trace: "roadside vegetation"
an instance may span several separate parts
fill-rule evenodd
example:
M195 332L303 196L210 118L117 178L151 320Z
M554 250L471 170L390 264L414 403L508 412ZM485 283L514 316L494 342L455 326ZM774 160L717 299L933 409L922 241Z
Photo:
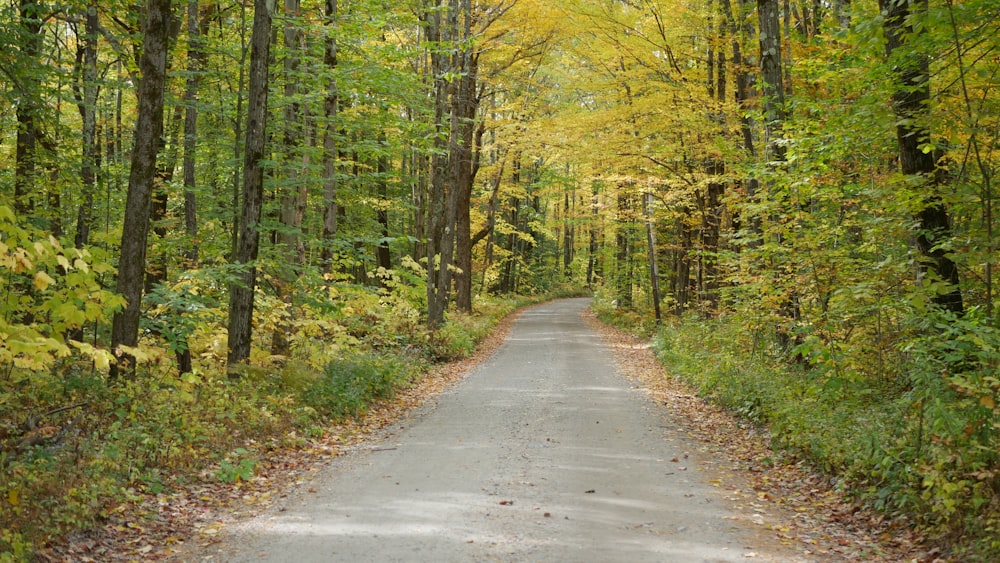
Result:
M232 378L225 373L223 356L212 350L212 340L191 340L200 368L178 376L151 359L141 380L108 385L105 374L86 363L61 363L50 373L33 375L14 370L4 375L9 386L0 394L4 415L0 436L2 446L0 492L6 508L0 512L0 561L29 561L37 550L67 533L95 526L123 505L191 483L248 481L254 478L257 461L275 448L294 448L326 433L332 423L363 415L374 402L390 400L397 391L414 383L435 363L453 361L471 355L477 343L515 309L545 296L477 299L475 314L453 314L439 331L429 332L399 295L360 288L342 288L339 313L313 320L326 330L319 336L296 335L291 358L270 358ZM579 294L579 290L566 289L551 296Z
M877 378L868 374L864 362L879 361L870 350L839 347L835 356L815 343L804 342L793 348L782 347L774 334L754 322L748 311L709 318L692 315L667 320L658 330L652 322L642 323L637 312L618 313L606 299L595 301L594 307L601 319L649 337L659 360L670 374L695 388L702 397L768 432L775 460L802 460L819 472L833 478L839 490L888 519L902 519L915 527L930 546L936 545L949 561L991 561L1000 556L997 458L1000 447L997 436L995 406L980 386L995 374L1000 335L968 317L959 322L945 315L932 326L913 325L886 350L886 369Z

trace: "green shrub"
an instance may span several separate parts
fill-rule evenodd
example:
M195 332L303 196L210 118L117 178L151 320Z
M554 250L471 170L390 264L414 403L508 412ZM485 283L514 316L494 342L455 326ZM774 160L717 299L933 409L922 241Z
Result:
M703 321L693 317L662 327L653 342L659 359L673 375L695 387L700 394L726 407L737 415L768 426L774 446L839 477L842 484L860 500L893 517L906 515L930 536L952 540L958 558L991 561L1000 557L1000 473L1000 427L998 367L1000 363L1000 332L986 325L974 310L961 319L933 314L921 318L908 334L916 335L900 346L902 359L894 377L874 377L852 371L848 362L835 362L819 342L808 343L810 361L795 361L793 355L761 343L768 341L733 317Z
M385 354L362 353L357 355L333 361L327 367L324 374L316 382L300 391L303 403L327 417L338 419L363 414L374 401L391 397L398 386L405 385L414 380L423 370L423 362L410 358Z

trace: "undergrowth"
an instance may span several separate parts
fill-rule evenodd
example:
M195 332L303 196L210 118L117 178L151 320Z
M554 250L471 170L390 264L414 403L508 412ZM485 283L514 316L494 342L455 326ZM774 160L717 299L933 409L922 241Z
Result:
M955 561L1000 561L1000 416L997 405L1000 335L970 311L962 320L933 314L907 326L895 339L891 368L874 376L864 370L864 354L849 355L841 348L805 334L794 348L782 347L773 336L736 315L708 319L694 316L671 320L654 334L653 343L659 359L672 375L695 387L701 395L768 429L778 456L797 457L833 477L844 491L890 518L906 518L930 541L945 548ZM645 327L629 314L619 316L609 305L596 302L598 312L624 328Z
M434 333L427 332L410 298L361 290L337 296L341 305L336 310L318 311L303 303L292 340L292 357L267 358L265 340L255 346L253 367L244 368L236 378L226 374L217 328L210 322L191 323L187 333L196 362L194 371L179 376L155 351L133 381L109 381L106 374L93 366L67 362L48 372L30 373L13 370L0 374L0 557L1 562L31 560L37 550L65 533L94 526L122 504L145 494L156 494L202 478L232 482L251 479L262 449L295 445L307 438L322 435L330 422L363 415L374 401L390 399L398 388L415 383L433 363L467 357L510 311L543 297L477 300L474 314L451 314L444 327ZM261 315L267 315L267 302L263 302Z

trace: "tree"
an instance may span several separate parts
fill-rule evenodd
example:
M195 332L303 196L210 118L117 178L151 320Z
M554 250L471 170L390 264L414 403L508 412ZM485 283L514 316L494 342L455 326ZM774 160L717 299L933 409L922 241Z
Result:
M336 73L338 64L337 53L337 31L338 5L337 0L326 0L325 23L327 27L324 45L324 65L330 75L323 107L325 125L323 135L323 206L321 235L322 243L321 259L324 272L331 272L333 259L332 240L337 230L337 218L338 214L337 193L339 185L337 163L339 152L338 136L340 135L338 119L339 107L341 103Z
M118 361L112 368L112 377L124 374L135 376L134 357L122 346L134 348L138 343L138 334L145 274L145 267L153 186L157 168L157 157L163 132L163 111L166 82L166 64L170 31L170 0L149 0L145 18L142 53L139 62L141 77L137 92L138 104L121 247L116 291L126 299L125 309L114 316L111 339L112 350Z
M434 111L433 124L435 128L429 174L430 197L427 208L429 215L426 250L427 268L427 323L429 328L436 329L443 323L450 296L456 208L458 195L455 189L448 190L448 135L445 131L449 92L452 87L449 82L451 70L447 47L457 29L459 17L459 0L451 0L447 6L428 6L424 14L425 34L432 48L429 54L432 77L431 85Z
M79 81L75 86L75 95L81 118L81 140L82 144L80 174L83 196L78 208L76 231L74 242L77 248L82 248L89 243L96 186L96 174L100 165L99 150L97 134L98 62L98 51L99 19L97 1L91 1L86 7L83 37L77 48L76 64Z
M259 253L260 223L263 200L263 186L269 75L268 66L270 51L271 23L275 0L255 0L251 45L247 121L244 163L244 178L240 227L233 262L241 268L236 280L230 284L228 335L228 362L231 367L250 359L252 328L257 271L256 261Z
M291 320L294 314L292 285L299 274L305 257L305 248L302 238L302 229L307 197L307 170L309 163L308 153L305 149L306 120L304 104L300 100L300 89L302 56L305 51L305 35L302 28L300 0L285 0L283 33L285 54L284 65L284 91L283 140L284 156L282 186L278 191L280 209L278 213L280 226L275 238L283 253L276 279L278 297L285 305L284 322L279 323L272 335L271 353L280 356L287 356L290 350Z
M930 140L930 133L925 120L931 96L928 57L912 44L924 30L913 25L911 18L926 10L928 0L880 0L879 4L884 14L883 27L886 40L886 55L893 66L896 82L892 96L893 109L897 117L896 133L900 170L905 175L919 177L922 203L916 214L917 223L916 244L923 257L920 263L924 273L934 273L935 280L947 284L945 288L934 293L933 302L942 308L960 315L964 310L957 265L942 245L951 237L951 220L939 190L943 182L943 173L937 167L937 155Z
M201 79L206 62L205 39L214 9L211 5L201 10L199 0L189 0L187 11L188 51L189 74L185 82L184 97L184 116L183 167L185 233L189 239L186 257L190 265L197 263L199 255L196 189L197 185L196 174L197 150L198 97Z
M39 146L45 142L41 127L42 119L42 85L41 60L44 38L42 34L45 6L33 0L18 0L18 42L22 48L15 81L19 94L16 108L17 124L14 205L15 210L21 218L32 216L35 206L35 185L39 154Z

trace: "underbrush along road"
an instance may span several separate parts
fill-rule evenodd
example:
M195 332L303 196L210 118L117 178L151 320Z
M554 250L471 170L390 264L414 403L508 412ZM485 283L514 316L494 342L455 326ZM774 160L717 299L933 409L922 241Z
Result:
M231 530L211 560L312 562L413 561L570 561L577 562L796 561L764 532L739 519L698 448L672 422L669 414L618 373L611 353L580 314L588 305L587 299L566 299L524 310L501 347L461 382L392 427L383 440L337 460L291 501Z

